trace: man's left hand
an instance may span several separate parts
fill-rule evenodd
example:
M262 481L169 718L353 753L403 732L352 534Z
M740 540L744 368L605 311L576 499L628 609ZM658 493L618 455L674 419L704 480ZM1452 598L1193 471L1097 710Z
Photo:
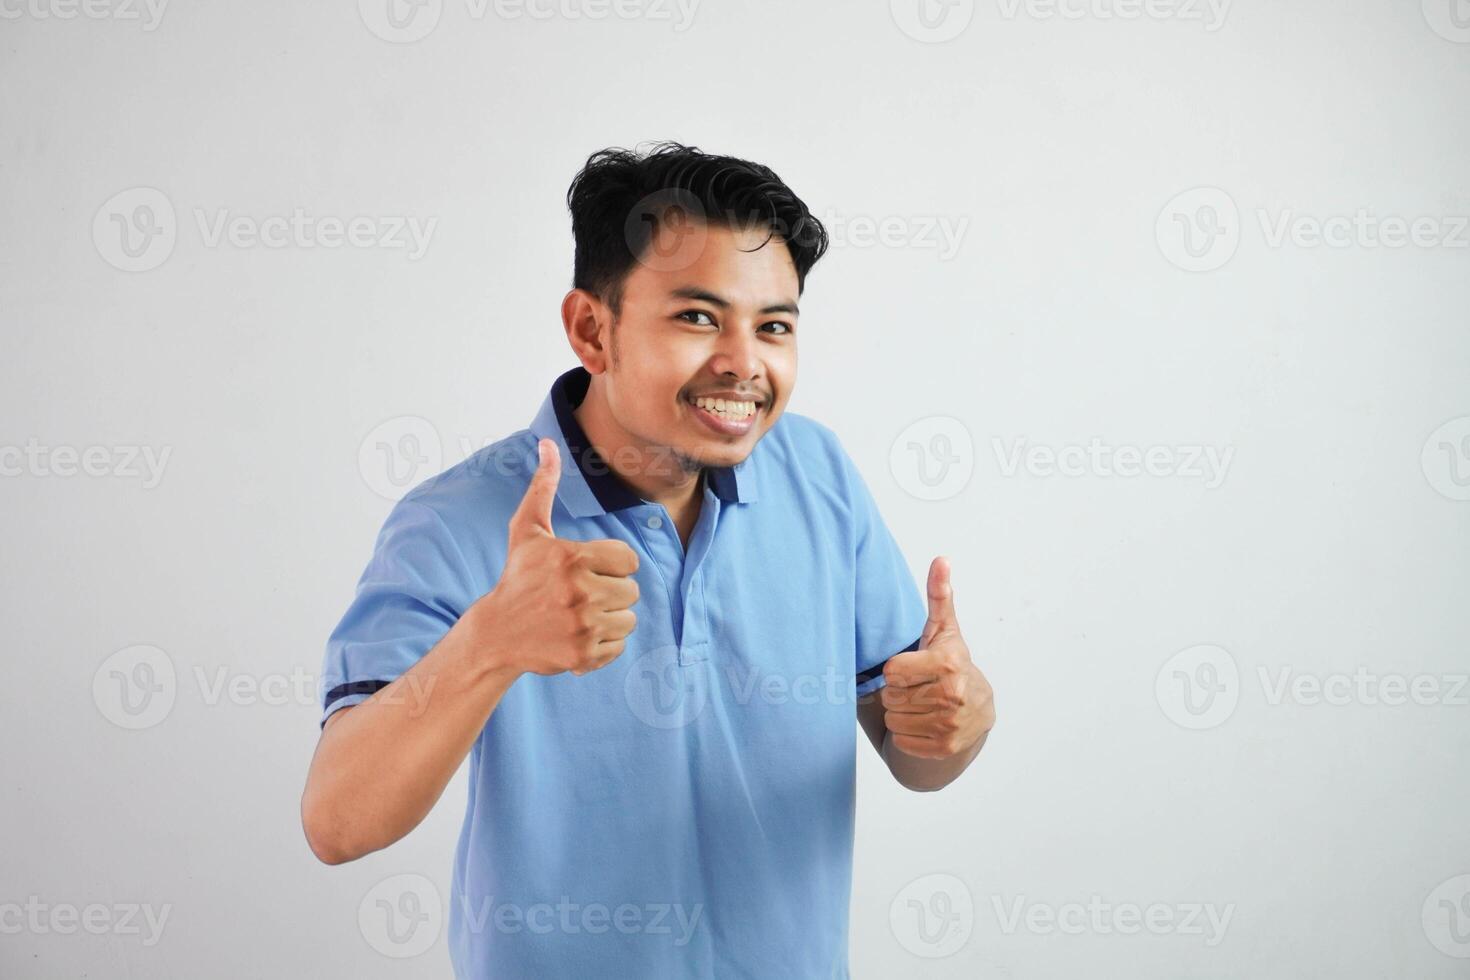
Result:
M936 557L930 565L927 586L929 615L917 649L892 656L884 666L885 687L880 691L885 723L892 736L892 746L907 755L940 760L976 749L996 723L991 685L972 660L955 615L948 559Z

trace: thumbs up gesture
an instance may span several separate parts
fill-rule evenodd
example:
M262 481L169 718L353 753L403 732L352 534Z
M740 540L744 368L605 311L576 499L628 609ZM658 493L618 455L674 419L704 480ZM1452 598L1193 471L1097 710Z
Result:
M636 617L632 609L640 594L633 575L639 566L636 552L625 542L617 540L574 541L556 538L552 523L552 511L561 471L560 457L554 440L544 438L538 441L538 467L520 504L509 523L508 552L502 575L494 589L473 606L485 630L516 671L550 675L570 671L578 676L606 665L624 651L625 639L635 628Z
M892 656L884 666L886 686L880 691L885 723L892 736L892 745L909 756L935 759L952 757L976 747L995 724L993 692L985 677L972 661L956 619L948 560L937 556L930 565L927 584L928 617L917 649Z

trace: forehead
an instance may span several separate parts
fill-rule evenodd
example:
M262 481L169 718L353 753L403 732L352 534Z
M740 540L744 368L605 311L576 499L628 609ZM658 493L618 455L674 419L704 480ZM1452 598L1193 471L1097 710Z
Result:
M699 286L729 298L734 304L767 305L774 301L797 302L798 280L791 254L782 238L765 228L735 229L691 219L659 223L648 247L629 272L623 295L653 302L681 287Z

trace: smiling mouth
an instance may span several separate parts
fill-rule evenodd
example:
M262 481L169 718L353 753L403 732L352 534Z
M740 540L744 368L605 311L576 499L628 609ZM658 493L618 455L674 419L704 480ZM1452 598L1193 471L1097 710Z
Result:
M685 399L688 403L707 412L721 421L734 422L741 422L751 419L761 407L759 402L752 400L735 400L703 397Z

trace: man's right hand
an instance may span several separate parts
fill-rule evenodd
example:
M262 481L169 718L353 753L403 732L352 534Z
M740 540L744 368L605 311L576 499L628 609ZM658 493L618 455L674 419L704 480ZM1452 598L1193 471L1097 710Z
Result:
M640 593L633 575L638 566L638 555L626 542L618 540L575 541L556 538L552 524L552 511L562 466L555 441L544 437L538 441L538 467L519 506L509 523L508 552L503 572L495 588L470 607L515 671L552 675L569 670L578 676L606 665L623 652L626 638L633 630L637 620L632 608Z

